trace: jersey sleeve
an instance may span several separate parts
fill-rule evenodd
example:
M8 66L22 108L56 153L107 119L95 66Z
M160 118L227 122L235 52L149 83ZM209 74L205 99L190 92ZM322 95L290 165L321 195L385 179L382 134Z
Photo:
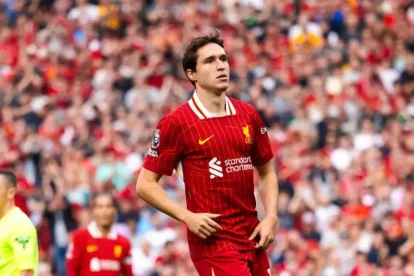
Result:
M81 253L82 251L80 247L82 243L81 238L79 234L81 234L79 232L75 232L72 237L72 239L69 244L66 255L67 276L74 276L79 275L80 264L81 260Z
M133 276L131 260L131 246L129 242L127 241L125 245L125 252L126 252L124 256L121 264L122 268L122 272L124 276Z
M19 271L28 270L37 270L38 262L38 250L37 235L35 227L32 225L26 226L24 225L19 227L13 231L9 241L15 257Z
M177 167L182 150L182 141L180 141L181 133L179 129L174 122L171 117L164 117L158 124L154 132L150 148L147 155L143 165L144 168L159 174L166 175L171 175L174 169Z
M254 130L254 139L251 156L252 158L252 162L254 166L260 166L265 164L271 160L274 156L271 146L266 127L265 126L257 111L254 109L252 118L253 122L252 123Z

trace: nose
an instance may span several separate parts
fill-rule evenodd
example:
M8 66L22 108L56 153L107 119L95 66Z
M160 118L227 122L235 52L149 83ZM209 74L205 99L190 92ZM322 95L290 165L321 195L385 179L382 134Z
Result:
M220 71L224 71L225 69L225 65L223 61L222 60L218 60L217 66L217 70Z

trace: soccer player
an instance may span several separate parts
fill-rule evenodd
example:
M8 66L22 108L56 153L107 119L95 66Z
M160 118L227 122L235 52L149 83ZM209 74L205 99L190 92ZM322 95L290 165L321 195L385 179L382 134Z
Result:
M113 226L116 214L115 199L112 195L103 192L92 199L92 214L95 220L86 228L77 230L73 233L72 240L69 246L67 254L67 276L84 276L88 275L113 276L132 276L132 269L130 261L130 252L131 248L129 240L116 232Z
M16 192L17 183L16 176L10 171L0 170L0 275L15 276L30 276L37 275L38 261L38 246L36 229L31 221L23 211L14 205L14 199Z
M229 63L219 33L197 38L189 44L183 58L183 70L196 89L191 99L172 113L162 118L155 130L150 148L137 181L137 193L147 202L159 210L186 224L189 230L188 240L192 260L200 276L229 276L270 275L269 264L265 250L274 240L276 224L278 219L276 211L278 192L277 178L272 163L273 155L266 129L256 110L249 104L227 97L225 93L229 84ZM162 175L171 175L173 170L177 167L181 168L186 190L187 209L181 207L169 198L158 182ZM263 201L266 213L264 220L259 222L255 208L254 183L254 166L257 170L263 189Z

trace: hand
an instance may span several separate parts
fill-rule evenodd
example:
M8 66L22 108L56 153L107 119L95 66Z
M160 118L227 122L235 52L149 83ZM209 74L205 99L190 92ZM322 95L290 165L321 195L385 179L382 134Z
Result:
M260 239L259 243L256 244L256 248L258 248L267 249L272 242L273 244L275 237L275 229L277 225L278 219L279 218L266 218L261 222L260 222L254 230L252 234L249 238L249 240L253 240L260 232Z
M219 214L199 213L194 213L190 212L184 220L184 222L188 227L190 231L198 236L203 239L205 239L209 237L213 234L218 230L222 231L223 229L220 225L216 223L213 219L219 217L220 215Z

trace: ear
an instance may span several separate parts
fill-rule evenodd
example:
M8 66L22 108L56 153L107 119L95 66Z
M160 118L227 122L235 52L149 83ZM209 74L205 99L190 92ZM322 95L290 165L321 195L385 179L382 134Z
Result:
M11 200L13 200L15 196L16 192L16 188L8 188L7 193L7 198Z
M187 77L191 80L189 81L196 82L197 80L195 72L189 69L187 69L186 72Z

